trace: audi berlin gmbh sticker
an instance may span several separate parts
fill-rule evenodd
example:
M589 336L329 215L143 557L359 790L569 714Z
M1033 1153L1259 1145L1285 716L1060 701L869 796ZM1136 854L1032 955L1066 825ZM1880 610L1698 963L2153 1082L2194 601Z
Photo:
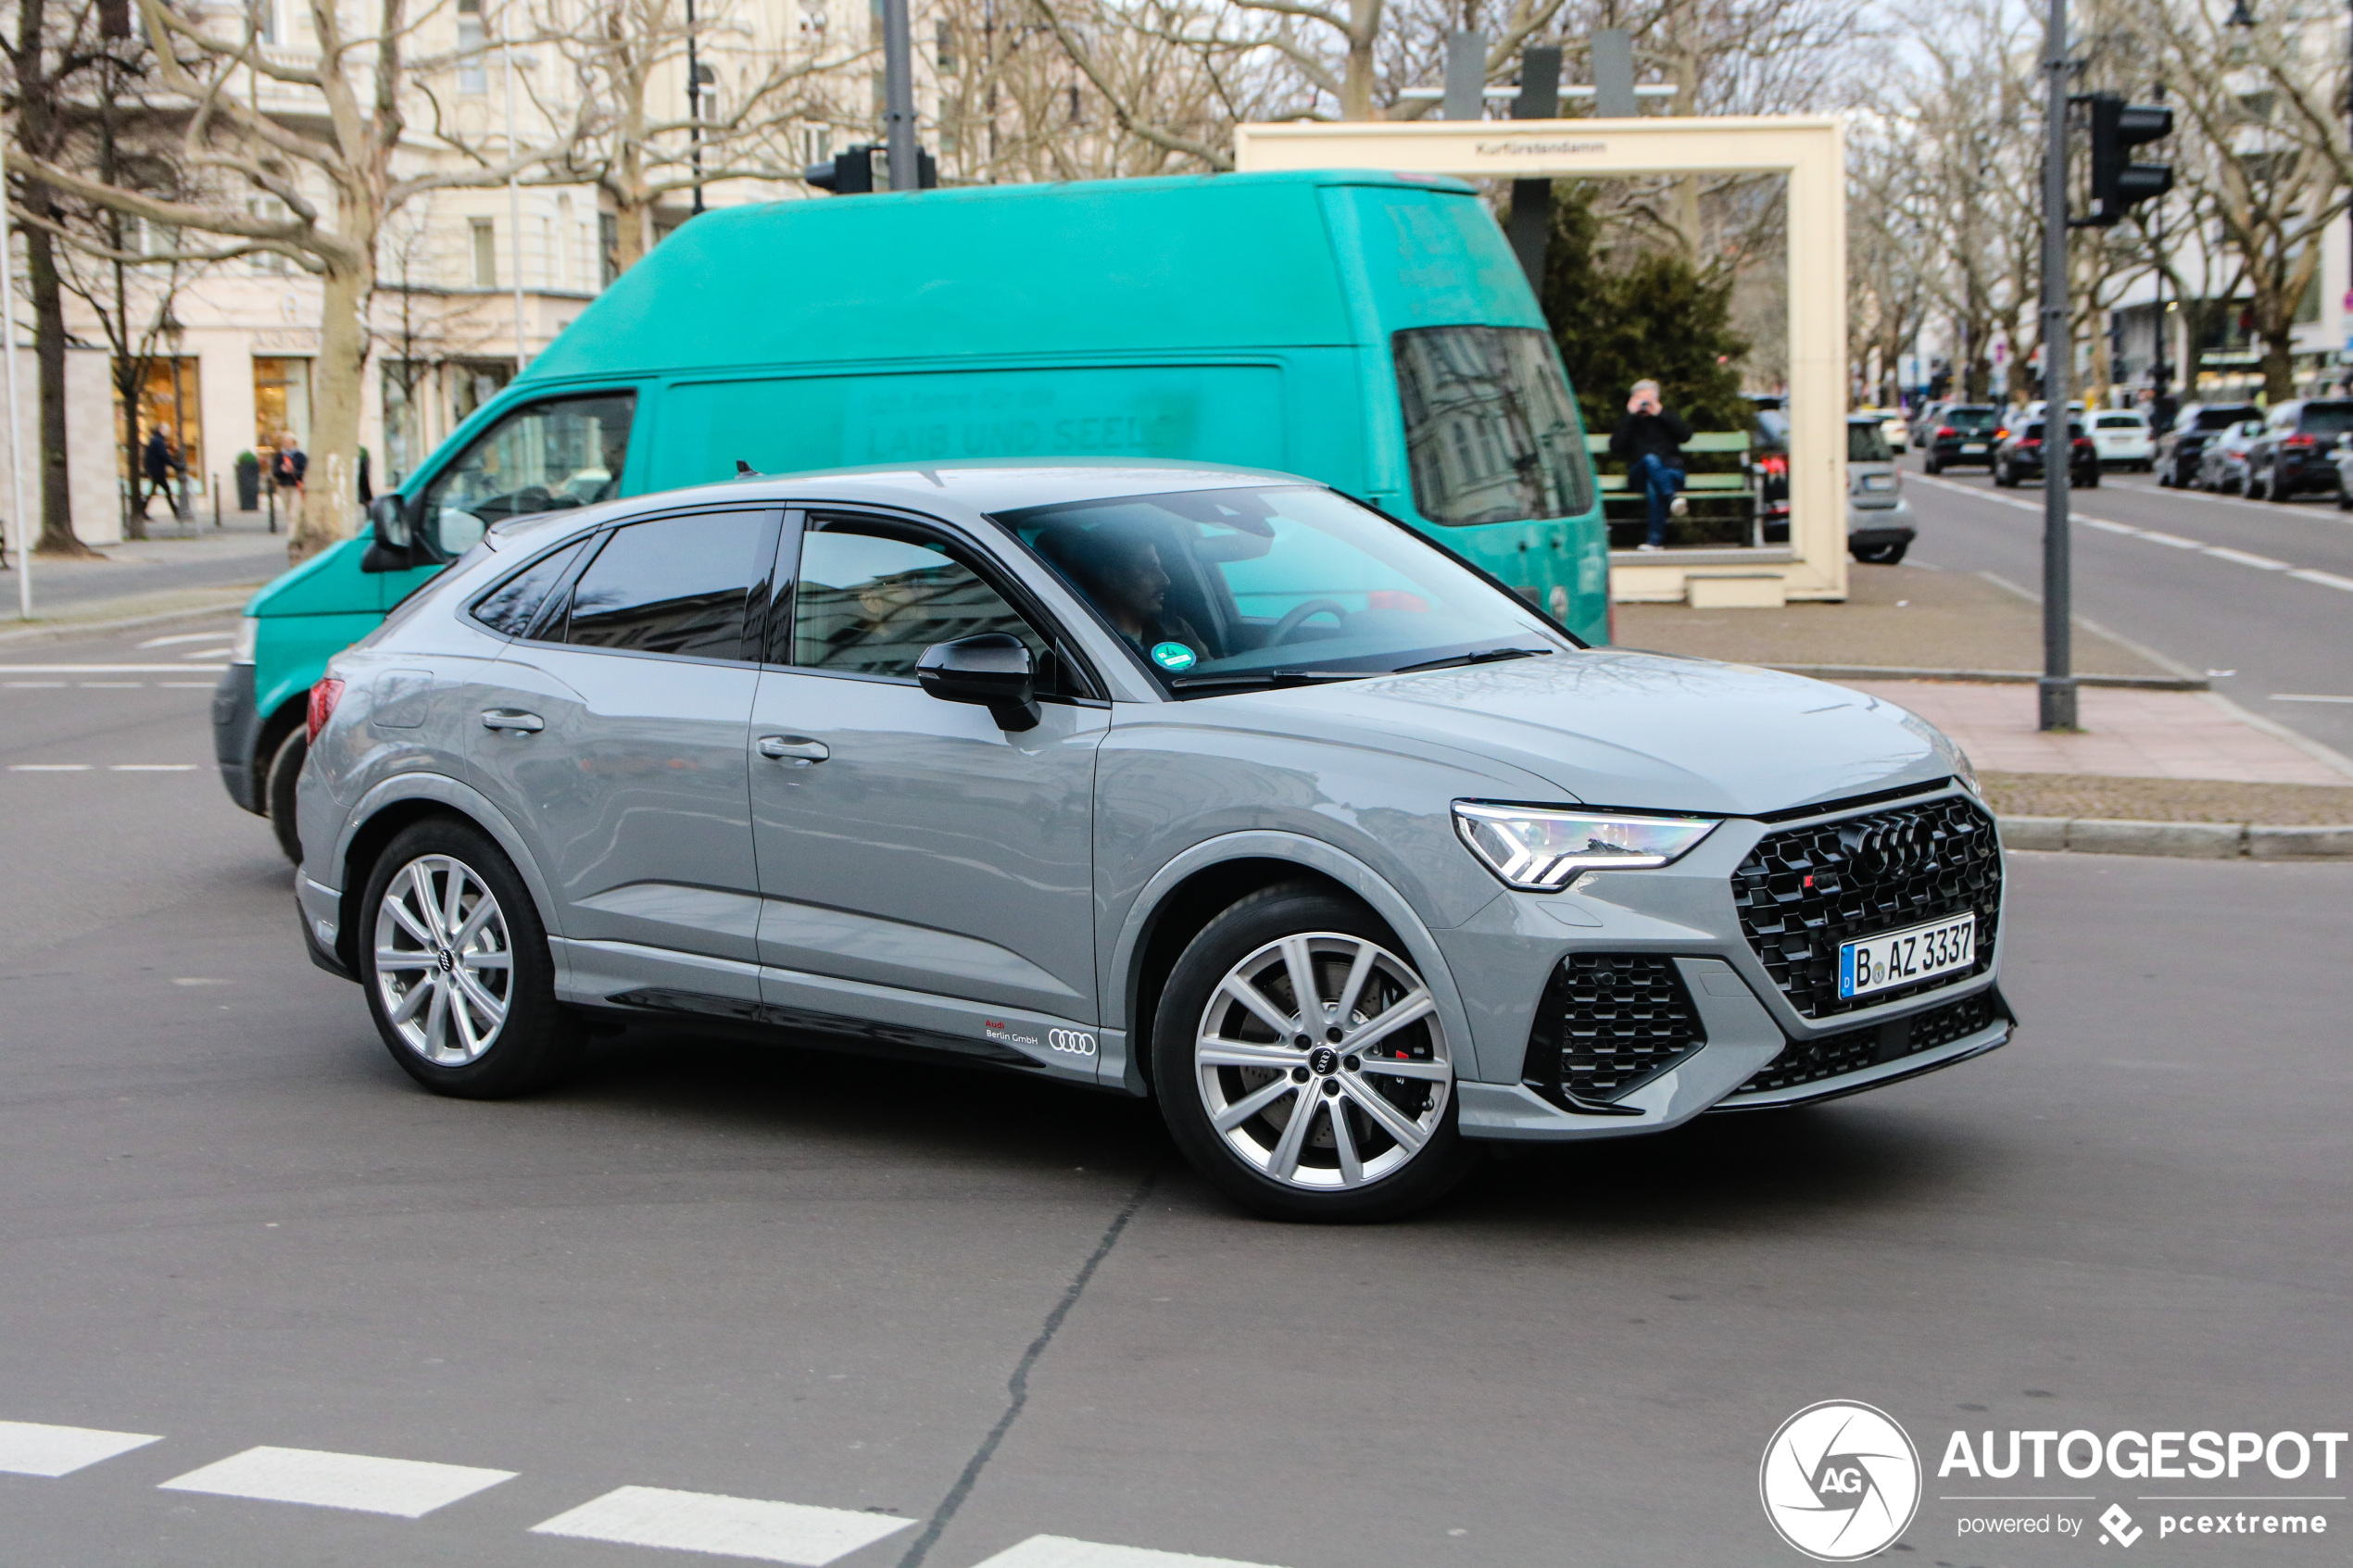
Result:
M2300 1562L2327 1536L2347 1496L2342 1474L2348 1433L2340 1431L2008 1429L1953 1430L1931 1477L1906 1431L1887 1412L1859 1401L1833 1400L1808 1406L1785 1421L1767 1446L1758 1475L1766 1517L1785 1543L1809 1559L1836 1562L1858 1561L1888 1549L1918 1523L1926 1537L2003 1539L2006 1559L2027 1560L2035 1545L2061 1550L2086 1545L2128 1549L2146 1541L2208 1548L2216 1562L2253 1561L2268 1547L2291 1549L2275 1562Z

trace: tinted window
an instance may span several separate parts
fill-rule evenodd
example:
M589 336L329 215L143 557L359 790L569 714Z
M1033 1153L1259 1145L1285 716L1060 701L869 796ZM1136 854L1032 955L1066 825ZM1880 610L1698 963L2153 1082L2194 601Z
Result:
M474 618L492 630L511 636L522 636L549 594L566 574L584 546L576 542L544 558L511 577L476 603L472 611Z
M2196 428L2204 431L2213 431L2226 429L2247 420L2260 418L2261 410L2249 405L2203 408L2196 414Z
M765 583L767 563L758 558L769 536L768 515L755 511L731 511L668 518L623 527L612 533L573 588L565 641L586 646L724 659L742 658L746 608L751 584Z
M1894 456L1881 426L1876 423L1850 422L1847 427L1848 460L1852 462L1889 462L1894 460Z
M443 551L456 555L478 541L489 526L509 518L580 506L613 498L626 451L634 408L633 394L602 394L591 396L544 401L512 409L480 435L424 491L422 516L435 529Z
M1942 422L1949 424L1960 431L1975 432L1994 429L1998 421L1995 408L1984 407L1964 407L1948 409L1942 418Z
M2129 413L2099 415L2095 420L2096 428L2104 430L2131 430L2142 428L2145 422L2139 415Z
M988 633L1009 633L1029 646L1034 659L1044 660L1045 645L1026 621L980 576L950 554L945 545L915 530L864 521L828 521L803 539L795 599L792 661L796 666L862 674L912 678L920 654L935 644Z
M1463 525L1574 516L1591 509L1592 490L1579 426L1550 342L1539 330L1463 326L1398 332L1392 342L1416 506L1423 517L1440 524Z
M2353 402L2334 401L2309 403L2303 408L2298 428L2306 433L2332 435L2353 430Z

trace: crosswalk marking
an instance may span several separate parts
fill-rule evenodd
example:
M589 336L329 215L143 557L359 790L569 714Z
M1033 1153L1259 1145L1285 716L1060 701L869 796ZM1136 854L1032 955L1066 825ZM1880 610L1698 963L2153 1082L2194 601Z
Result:
M157 1436L37 1424L0 1421L0 1472L56 1478L162 1439Z
M1063 1537L1037 1536L987 1560L975 1568L1269 1568L1265 1565L1153 1549L1094 1543Z
M533 1526L533 1533L731 1556L817 1568L910 1526L914 1521L886 1514L640 1486L623 1486Z
M513 1477L512 1472L448 1464L273 1447L256 1447L160 1484L163 1489L329 1507L414 1519Z

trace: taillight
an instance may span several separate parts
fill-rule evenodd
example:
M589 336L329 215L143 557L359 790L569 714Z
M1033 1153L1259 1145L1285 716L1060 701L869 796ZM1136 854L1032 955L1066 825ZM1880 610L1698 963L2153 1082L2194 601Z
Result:
M1787 459L1780 456L1768 456L1762 459L1760 466L1766 473L1777 476L1784 476L1787 471Z
M2284 447L2297 448L2310 448L2316 445L2313 437L2306 434L2294 434L2283 439L2281 444Z
M1938 439L1957 437L1959 433L1956 428L1948 425L1939 426L1935 433Z
M321 679L309 691L307 714L307 742L314 744L334 710L345 689L345 683L339 679L329 677Z
M1996 428L1993 433L1993 439L1999 441L2007 439L2009 433L2007 428Z
M2040 438L2028 437L2023 439L2020 443L2021 447L2033 448L2038 448L2044 444Z

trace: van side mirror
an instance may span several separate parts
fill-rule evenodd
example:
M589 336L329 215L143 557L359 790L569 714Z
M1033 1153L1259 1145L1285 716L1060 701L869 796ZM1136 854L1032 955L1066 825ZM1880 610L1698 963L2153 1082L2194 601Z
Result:
M927 694L941 700L985 705L1001 730L1019 733L1036 727L1041 719L1036 694L1036 670L1028 648L1011 634L994 632L935 645L919 656L916 670L919 684Z
M432 559L421 552L412 520L397 492L375 496L367 509L372 539L359 564L362 572L380 573L409 571Z

